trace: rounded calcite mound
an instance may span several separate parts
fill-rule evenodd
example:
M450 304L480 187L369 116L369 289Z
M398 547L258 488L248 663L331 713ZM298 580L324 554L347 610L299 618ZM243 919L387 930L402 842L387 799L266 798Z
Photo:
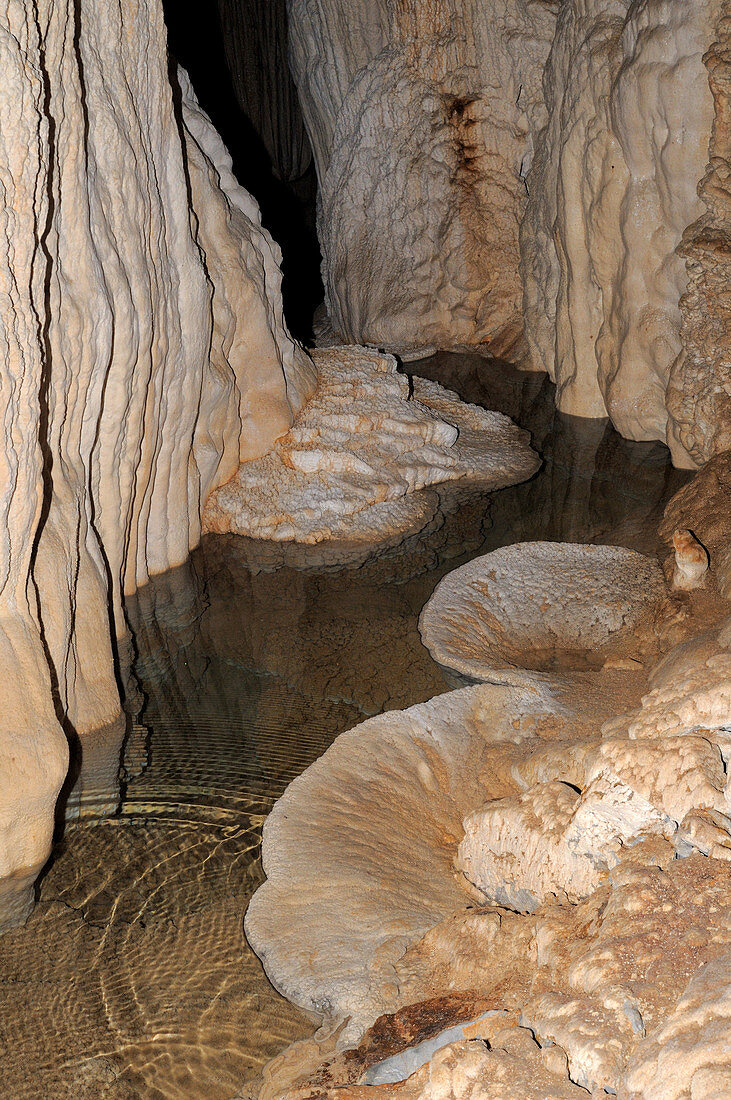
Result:
M421 613L419 627L423 642L438 662L476 680L490 679L496 671L514 669L580 671L609 665L636 667L644 646L642 626L666 591L661 570L656 561L629 549L619 547L537 542L508 545L469 563L444 578Z

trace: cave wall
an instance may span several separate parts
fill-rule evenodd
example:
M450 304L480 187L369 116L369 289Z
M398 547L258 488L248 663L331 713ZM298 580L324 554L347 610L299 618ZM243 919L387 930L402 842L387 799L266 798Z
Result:
M496 354L515 355L521 339L521 289L518 268L518 229L526 199L524 176L530 160L533 136L545 122L540 76L553 36L555 5L543 0L496 0L488 5L474 0L350 0L289 0L290 57L315 158L320 186L318 220L327 308L334 328L344 339L403 351L484 343Z
M713 456L731 449L731 2L724 0L718 7L712 44L704 57L714 106L714 115L707 166L698 191L706 209L685 232L679 248L686 261L688 283L680 300L682 349L672 366L666 398L669 417L668 442L676 462L681 465L701 465Z
M557 402L563 411L585 416L609 415L621 434L633 439L667 439L668 419L665 397L671 370L682 349L679 301L687 283L686 265L678 250L685 229L703 213L697 186L705 171L714 109L702 56L713 39L718 0L687 4L671 0L582 0L562 7L543 82L549 123L538 139L536 157L527 181L530 195L520 236L526 330L534 365L546 369L557 384Z
M477 343L530 369L547 371L557 385L557 406L568 414L609 418L628 439L667 441L677 466L696 466L731 444L731 381L729 277L729 10L727 0L572 0L563 2L416 0L289 0L291 58L320 180L319 226L327 307L333 327L343 338L406 351Z
M0 91L0 336L4 383L0 397L5 434L0 599L5 694L0 730L0 925L26 916L35 877L50 851L54 806L67 766L66 732L81 749L80 785L114 786L124 728L117 679L118 642L125 632L123 597L151 576L183 561L200 537L200 514L208 493L233 475L241 460L263 454L287 428L314 381L310 360L288 335L282 319L278 249L261 227L255 204L233 179L227 154L182 74L171 86L160 0L130 0L110 6L103 0L8 0L0 20L3 83Z
M275 176L286 182L298 181L306 173L312 161L312 152L304 124L298 96L288 65L288 36L286 0L217 0L223 42L237 102L261 139L270 158Z

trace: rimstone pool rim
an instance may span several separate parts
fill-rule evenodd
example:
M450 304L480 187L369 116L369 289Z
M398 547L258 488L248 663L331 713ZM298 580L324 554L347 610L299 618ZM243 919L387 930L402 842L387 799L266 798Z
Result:
M421 612L418 626L424 644L438 664L474 680L504 679L509 670L580 671L602 666L605 660L626 653L628 640L667 593L662 571L655 559L621 546L546 542L524 542L505 546L473 560L444 577ZM554 653L555 663L544 663L543 656Z

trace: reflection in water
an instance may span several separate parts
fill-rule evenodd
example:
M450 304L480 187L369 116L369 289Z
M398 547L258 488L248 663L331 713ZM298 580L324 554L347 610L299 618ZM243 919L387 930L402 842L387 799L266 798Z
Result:
M440 494L439 513L426 532L363 562L339 567L316 547L287 549L234 537L210 537L184 567L157 578L129 604L136 653L133 727L125 745L121 811L111 818L86 818L70 829L42 886L40 903L27 927L0 938L0 1077L7 1097L88 1100L230 1100L271 1056L289 1042L312 1031L312 1021L272 991L243 937L242 918L247 899L261 880L257 845L263 817L290 780L326 749L336 735L369 715L425 700L449 687L417 636L416 617L442 575L472 557L510 542L534 538L613 542L651 550L663 504L688 476L670 469L664 446L623 442L607 424L559 416L553 409L553 388L542 375L522 375L473 357L442 354L418 367L459 391L463 397L506 412L533 433L534 444L545 456L544 468L528 483L488 496L451 487Z

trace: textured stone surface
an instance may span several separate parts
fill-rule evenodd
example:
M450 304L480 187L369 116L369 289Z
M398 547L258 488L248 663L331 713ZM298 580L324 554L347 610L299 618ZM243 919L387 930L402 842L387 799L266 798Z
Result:
M640 662L652 641L639 630L643 619L659 602L665 590L660 568L651 558L621 547L540 542L513 544L476 559L443 578L420 616L419 628L425 645L439 663L481 681L520 668L567 672L601 667L610 659L626 658L628 668L642 669Z
M600 884L608 868L617 862L623 845L647 833L674 832L671 822L645 799L615 777L598 776L580 795L569 785L558 780L533 786L525 793L491 802L465 819L465 835L459 847L456 865L487 899L522 912L534 911L542 902L555 896L575 902L593 892Z
M272 813L264 836L264 864L269 880L255 896L246 919L247 931L270 976L287 995L335 1020L351 1018L332 1041L342 1048L354 1042L375 1015L443 993L506 1015L506 1028L517 1022L530 1029L541 1048L510 1047L516 1080L538 1061L557 1077L554 1088L577 1086L636 1097L684 1097L724 1080L725 992L717 994L703 1017L701 973L727 952L731 938L731 817L726 768L731 740L724 722L699 720L730 713L723 680L708 667L727 642L726 622L708 634L678 645L651 674L653 689L634 712L602 724L601 714L617 704L597 687L584 695L555 676L525 673L522 687L487 684L454 692L403 712L381 716L339 737L328 753L293 784ZM287 1066L279 1065L281 1096L302 1097L388 1096L395 1085L363 1083L371 1065L350 1051L304 1073L290 1093L286 1091ZM457 1087L439 1075L447 1047L401 1086L406 1095L427 1096L434 1080ZM417 1066L419 1034L404 1038L403 1066ZM705 676L705 703L691 699L693 670ZM494 1065L495 1096L515 1095ZM496 1024L480 1024L493 1052ZM674 1060L672 1079L663 1079L663 1054ZM455 879L455 861L477 892ZM661 707L649 712L658 687L665 691ZM660 1047L675 1028L678 1043Z
M634 439L673 439L665 398L671 371L681 352L681 317L678 302L688 283L684 261L676 251L685 230L704 210L695 190L706 169L714 106L702 57L714 39L719 0L689 5L668 0L590 0L562 5L544 80L549 123L538 139L536 154L527 182L530 195L521 234L526 326L534 364L548 370L558 385L558 404L565 412L591 416L609 415L621 434ZM715 366L701 365L697 353L686 388L705 392L712 422L721 425L726 416ZM696 426L682 430L704 434L709 410L700 411L688 395L686 418ZM724 306L709 306L720 319Z
M705 634L694 637L672 649L653 670L649 678L649 690L638 709L607 724L604 733L620 731L635 739L691 735L706 730L718 737L718 731L731 725L731 620L724 620L721 625Z
M530 450L526 434L504 416L462 403L456 395L432 382L398 374L394 358L358 348L336 348L314 352L319 379L316 392L288 432L263 459L243 465L234 478L209 498L204 518L205 530L222 533L231 532L263 538L314 543L335 537L357 542L378 542L411 529L430 518L429 503L411 493L426 487L455 480L471 480L486 488L497 488L526 479L538 466L537 456Z
M335 1018L351 1016L346 1035L356 1038L396 994L400 983L394 968L408 948L444 917L468 905L469 896L451 866L462 831L462 819L486 799L482 770L496 768L499 791L501 770L509 768L513 746L536 737L562 736L570 726L579 736L597 725L603 701L586 699L570 702L565 691L552 692L538 681L520 687L482 685L441 696L425 704L375 717L339 737L326 754L290 785L264 826L263 863L268 880L252 899L245 920L246 933L275 987L296 1003Z
M729 336L731 329L731 116L731 5L728 0L720 0L714 5L715 21L710 47L704 57L714 106L714 116L707 166L698 191L707 210L685 231L679 250L686 260L688 283L680 301L682 351L673 364L667 395L667 405L670 415L668 441L677 465L700 465L714 454L728 450L731 445L731 354Z
M312 160L312 153L305 130L299 101L288 65L286 0L217 0L222 35L230 76L239 106L261 139L271 160L274 173L284 181L297 180L306 172Z
M7 613L4 716L0 802L0 880L28 883L50 851L53 805L64 774L66 747L59 720L81 739L81 786L93 791L97 808L114 795L123 730L115 671L116 638L125 631L122 595L185 558L200 536L201 507L210 490L233 474L241 458L262 453L289 425L311 382L309 360L288 338L281 319L276 250L261 229L255 206L232 180L228 158L182 75L178 113L169 79L164 25L159 0L137 0L110 6L98 0L38 4L34 9L10 0L0 20L4 81L0 93L2 192L0 203L0 329L7 382L3 388L5 565L0 580Z
M694 477L692 481L676 493L666 508L659 532L665 542L671 542L677 528L689 528L709 553L709 572L721 595L727 599L731 598L731 547L729 543L729 529L731 525L731 450L713 457Z
M702 1100L713 1100L731 1094L731 1062L729 1058L729 1044L731 1040L731 952L726 951L704 964L686 986L678 1003L662 1027L642 1042L634 1053L624 1077L624 1094L628 1100L649 1100L659 1096L664 1100L684 1100L688 1096Z
M320 186L319 231L327 305L334 328L344 340L400 350L485 343L498 355L515 349L522 333L520 280L518 274L518 225L526 199L524 179L532 151L532 136L545 120L539 82L555 24L555 5L537 0L499 0L486 6L473 0L354 0L346 6L334 0L289 0L291 60L316 161Z
M0 499L0 653L5 687L0 728L0 928L23 920L31 908L33 882L50 852L54 802L66 770L69 752L53 707L49 670L44 655L36 606L28 581L34 540L43 500L39 393L43 384L43 349L39 339L37 307L42 300L46 265L37 240L49 217L48 186L49 129L44 114L44 87L41 71L28 65L28 57L38 57L40 46L35 19L22 0L6 4L0 28L0 62L5 92L0 95L0 178L2 185L0 212L0 367L4 445L0 455L2 471Z

